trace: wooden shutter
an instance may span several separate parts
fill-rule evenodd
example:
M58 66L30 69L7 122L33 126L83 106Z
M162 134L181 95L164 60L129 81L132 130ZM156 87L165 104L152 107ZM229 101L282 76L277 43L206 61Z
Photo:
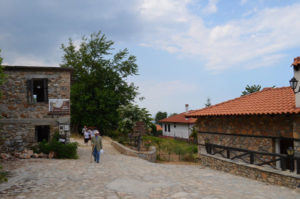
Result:
M28 79L26 83L27 85L27 100L28 104L33 104L33 81L34 80L30 79L29 80Z
M48 79L43 79L44 94L44 102L48 103Z

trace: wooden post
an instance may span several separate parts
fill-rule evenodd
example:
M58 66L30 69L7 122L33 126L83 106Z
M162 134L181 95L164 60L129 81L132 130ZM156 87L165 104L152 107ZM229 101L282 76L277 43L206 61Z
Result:
M298 158L296 162L297 162L296 166L297 164L297 174L300 174L300 159Z
M281 168L284 172L286 169L286 165L287 161L286 163L286 157L281 157L281 161L280 159L281 163Z
M254 164L254 154L252 153L250 153L250 164Z

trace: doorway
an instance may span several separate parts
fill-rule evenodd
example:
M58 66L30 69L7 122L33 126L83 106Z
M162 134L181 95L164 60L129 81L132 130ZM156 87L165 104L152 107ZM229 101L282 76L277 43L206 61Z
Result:
M46 125L44 126L36 126L35 129L35 134L37 142L42 142L44 140L48 142L49 141L50 133L50 126Z
M280 153L283 154L287 154L287 149L290 147L294 148L294 143L292 139L280 139ZM291 162L289 161L287 161L286 166L287 169L291 169L292 168L291 166Z

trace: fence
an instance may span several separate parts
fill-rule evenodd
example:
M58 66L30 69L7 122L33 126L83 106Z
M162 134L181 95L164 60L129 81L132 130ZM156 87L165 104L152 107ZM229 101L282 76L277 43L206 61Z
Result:
M296 164L296 168L297 174L300 174L300 158L298 157L294 157L293 155L279 154L275 153L261 152L238 148L231 147L213 144L209 143L205 143L206 152L209 154L214 155L218 154L225 158L233 160L237 159L243 161L243 162L256 165L261 166L267 165L275 169L287 170L287 169L293 172L295 169ZM280 165L279 169L276 163L277 161Z

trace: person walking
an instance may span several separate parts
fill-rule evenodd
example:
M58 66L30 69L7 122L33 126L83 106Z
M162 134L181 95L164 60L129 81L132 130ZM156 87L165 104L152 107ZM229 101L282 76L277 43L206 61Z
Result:
M90 135L87 129L85 132L84 130L84 142L87 146L88 144L88 142L90 138Z
M84 128L82 130L82 134L83 136L85 132L89 130L87 129L86 125L84 125Z
M100 161L100 150L102 150L102 140L98 130L96 130L95 133L95 135L92 139L92 148L94 157L94 161L97 163L101 162Z

